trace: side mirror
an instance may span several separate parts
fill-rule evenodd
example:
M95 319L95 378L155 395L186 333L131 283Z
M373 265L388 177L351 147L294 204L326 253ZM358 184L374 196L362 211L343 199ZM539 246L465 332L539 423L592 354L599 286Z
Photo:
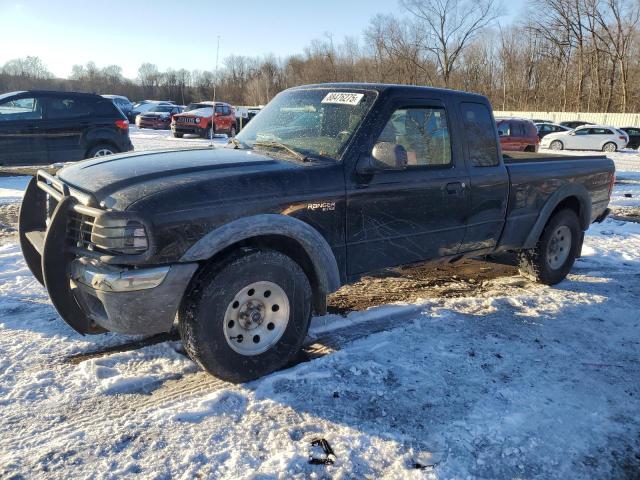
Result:
M576 134L575 131L569 131L568 134L571 135L575 135Z
M356 166L357 173L364 175L370 175L380 171L388 170L397 171L406 169L407 163L407 150L401 145L388 142L379 142L373 148L371 156L364 156L360 158Z

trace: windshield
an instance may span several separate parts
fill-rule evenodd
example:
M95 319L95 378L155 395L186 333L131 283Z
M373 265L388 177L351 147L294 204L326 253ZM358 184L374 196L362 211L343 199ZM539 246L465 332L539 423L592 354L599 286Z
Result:
M202 108L211 107L211 105L202 103L192 103L188 105L185 110L186 112Z
M242 146L250 148L276 142L303 154L329 157L337 160L376 98L375 92L362 91L356 92L337 89L310 89L286 91L278 95L235 137Z
M150 111L152 112L156 112L160 113L165 112L171 112L174 107L170 106L160 105L162 106L156 106L151 108Z

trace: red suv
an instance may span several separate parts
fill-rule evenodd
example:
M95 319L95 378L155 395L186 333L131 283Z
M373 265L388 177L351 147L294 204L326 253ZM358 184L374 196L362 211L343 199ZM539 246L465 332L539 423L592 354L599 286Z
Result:
M532 121L527 119L511 118L497 118L496 122L502 151L514 151L537 152L539 147L539 140L536 127Z
M224 133L233 137L236 133L236 121L235 110L231 105L221 102L216 102L214 107L213 102L197 102L189 105L184 113L174 115L171 126L174 137L182 138L184 134L195 134L208 139L211 132L212 113L213 115L213 134Z

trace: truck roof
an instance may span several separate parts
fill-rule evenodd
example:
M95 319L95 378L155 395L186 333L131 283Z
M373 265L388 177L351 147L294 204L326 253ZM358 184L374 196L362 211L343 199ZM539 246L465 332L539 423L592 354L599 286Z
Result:
M481 99L484 103L489 100L483 95L450 89L434 87L409 85L374 83L361 83L339 82L337 83L324 83L303 85L291 88L291 90L304 89L321 88L326 89L330 88L341 89L355 89L375 91L381 93L383 92L404 94L408 95L415 94L416 92L436 94L440 96L449 95L463 96L477 101Z

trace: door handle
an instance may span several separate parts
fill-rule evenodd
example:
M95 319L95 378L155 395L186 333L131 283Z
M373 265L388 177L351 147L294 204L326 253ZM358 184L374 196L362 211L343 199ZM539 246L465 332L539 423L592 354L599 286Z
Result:
M466 187L466 184L462 182L454 182L446 184L445 189L448 195L459 195L463 192Z

